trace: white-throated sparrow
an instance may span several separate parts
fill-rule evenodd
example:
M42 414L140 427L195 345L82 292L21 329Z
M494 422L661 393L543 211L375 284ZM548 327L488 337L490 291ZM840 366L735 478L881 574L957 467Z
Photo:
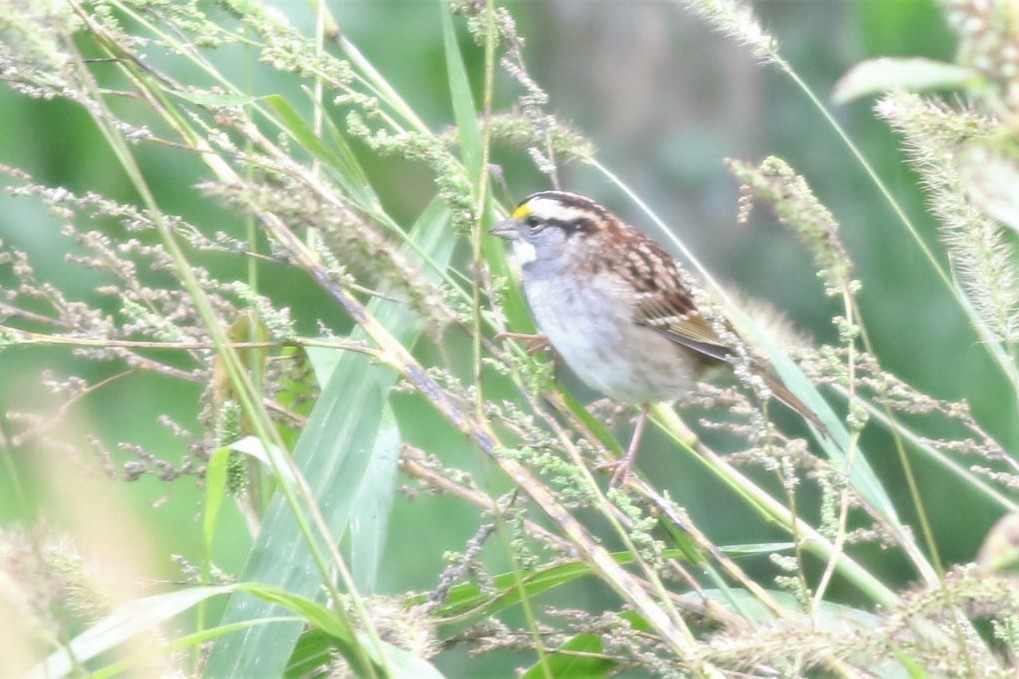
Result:
M588 385L615 400L642 406L631 443L613 478L613 485L625 480L631 469L646 419L648 404L676 399L693 388L700 374L713 365L728 364L735 351L701 314L676 259L655 241L624 223L603 206L583 196L560 191L543 191L529 196L516 207L510 218L492 227L491 233L511 241L515 256L523 270L523 289L537 324L567 365ZM766 363L756 358L749 362L750 371L760 376L778 399L824 430L814 413L781 383ZM731 325L723 319L724 333L739 341Z

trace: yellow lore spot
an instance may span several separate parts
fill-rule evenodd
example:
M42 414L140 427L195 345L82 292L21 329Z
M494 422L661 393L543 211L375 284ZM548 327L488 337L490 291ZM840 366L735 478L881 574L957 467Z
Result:
M524 204L519 206L514 210L512 214L512 218L519 220L524 219L530 215L532 211L528 204Z

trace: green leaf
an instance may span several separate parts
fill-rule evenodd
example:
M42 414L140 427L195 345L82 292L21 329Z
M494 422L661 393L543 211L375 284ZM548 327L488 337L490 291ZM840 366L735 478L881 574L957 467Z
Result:
M374 188L344 134L329 115L325 115L324 118L326 130L335 147L338 158L343 161L343 165L346 169L344 186L352 195L358 197L363 207L371 206L380 207L380 202ZM313 102L318 105L317 101Z
M443 679L443 675L429 662L409 652L387 643L383 641L383 646L389 666L393 671L393 676L397 679Z
M659 518L659 524L663 527L670 537L678 550L683 554L683 559L696 566L703 567L707 562L706 556L701 548L693 541L685 530L667 517L664 516Z
M530 598L548 590L564 585L581 577L592 575L592 570L588 564L579 561L526 572L520 574L506 573L495 577L492 583L495 591L490 593L483 591L475 583L466 583L452 587L444 605L436 611L437 615L445 617L458 616L470 612L480 616L489 615L517 604L525 597ZM420 601L412 598L408 603L412 605Z
M206 467L205 484L205 507L203 519L203 536L207 558L211 558L216 521L225 496L227 475L231 452L229 448L220 448L212 453Z
M352 576L359 592L367 594L375 593L378 574L388 533L388 524L394 500L401 437L393 411L387 402L383 408L379 429L369 460L368 466L361 478L360 484L352 491L354 511L349 532Z
M513 606L525 598L531 598L549 590L565 585L579 578L595 575L589 564L582 561L574 561L517 573L510 572L498 575L492 581L494 591L483 591L475 583L466 583L452 587L446 601L436 612L436 616L445 617L461 616L467 613L478 615L489 615ZM635 559L634 553L626 551L611 554L612 558L621 565L633 563ZM679 550L669 549L662 552L663 558L684 559L684 554ZM411 606L423 604L427 595L418 595L407 599L404 604Z
M931 675L914 659L901 649L897 648L893 650L894 655L898 658L905 670L907 676L911 679L930 679Z
M280 470L283 476L288 476L288 466L280 459L284 452L274 446L267 450L259 439L253 436L247 436L230 444L227 449L247 455L259 461L269 470ZM296 479L291 476L283 480L289 483L295 483ZM274 457L277 461L273 462Z
M602 422L593 416L584 405L566 390L561 390L559 393L566 407L570 410L571 414L579 420L587 430L591 432L596 438L603 445L617 457L621 458L625 453L618 441L609 428Z
M332 149L323 142L312 128L290 104L280 95L270 95L264 99L279 117L278 122L292 137L297 144L332 171L331 175L337 182L346 194L356 199L363 208L377 204L376 196L372 190L364 172L350 148L345 143L337 149Z
M89 679L109 679L123 674L129 670L147 663L161 655L167 655L188 649L196 649L207 642L211 641L224 634L238 632L248 627L295 620L292 616L281 618L262 619L229 625L214 627L170 639L163 645L157 648L145 647L142 653L136 653L127 658L89 671Z
M449 84L456 127L463 156L463 163L473 186L481 175L482 153L482 138L477 118L475 103L471 92L469 79L457 39L448 3L441 3L443 40L447 71L447 79Z
M319 629L312 628L303 633L295 646L288 665L283 675L285 679L303 679L316 676L328 676L324 668L331 660L334 647L331 638Z
M723 546L719 549L729 557L736 558L755 555L766 554L772 554L785 551L792 551L795 547L795 543L791 542L776 542L772 543L759 543Z
M309 624L324 632L337 641L344 644L353 644L357 632L345 624L343 620L326 606L306 597L291 593L273 586L256 583L242 583L238 588L263 600L280 605L295 613Z
M838 82L832 92L835 103L844 104L860 98L896 89L915 91L924 91L938 89L953 89L969 87L982 82L982 76L975 70L954 64L919 57L903 58L883 57L863 61L851 68Z
M861 630L872 630L882 622L878 616L868 611L842 604L823 601L818 604L815 612L811 619L817 630L845 634ZM741 611L749 616L749 621L755 623L765 623L776 620L775 612L759 600L757 596L741 588L732 588L728 591L706 588L697 593L690 593L681 595L701 605L705 596L714 603L729 608L732 600L737 601ZM776 590L766 590L770 597L791 614L799 614L803 605L795 596L787 592Z
M384 422L382 416L385 401L398 376L390 369L375 364L365 355L345 352L320 397L294 451L294 457L317 502L323 516L337 541L349 528L356 511L354 492L368 475L370 451L374 449ZM270 503L260 533L250 552L243 579L272 585L298 596L313 597L323 585L291 512L278 494ZM206 671L207 676L277 676L283 673L301 632L299 624L277 624L249 629L241 634L222 637L214 647ZM454 243L447 233L448 211L437 199L422 213L409 236L441 266L448 263ZM403 305L376 298L369 303L369 310L406 346L413 346L420 333L418 322ZM278 608L248 596L234 595L222 619L226 623L278 615ZM363 337L359 330L355 330L354 339Z
M850 467L847 453L851 448L849 433L830 405L821 395L817 387L804 375L802 371L779 347L776 342L748 321L744 324L755 342L767 355L783 383L815 413L829 430L830 437L819 433L816 438L830 460L842 470L848 470L852 485L869 504L898 529L903 527L894 505L879 478L864 455L857 455Z
M152 631L162 624L211 597L233 592L238 586L208 586L189 588L148 597L129 602L73 639L67 646L51 654L28 676L49 679L69 675L80 665L134 638L140 634Z
M328 384L334 372L345 352L341 350L325 347L318 347L310 346L305 348L306 353L314 371L316 379L320 385Z
M238 95L200 91L187 91L180 88L167 88L163 90L173 96L201 106L216 107L238 107L247 106L259 101L261 97L246 95Z
M607 676L618 664L609 658L590 657L588 656L603 653L603 642L599 636L588 633L582 633L574 637L561 646L554 652L548 654L544 663L538 662L521 675L522 679L537 679L546 677L549 673L557 679L594 679Z
M239 588L269 602L281 605L297 614L311 625L326 634L348 662L353 676L392 676L398 679L440 678L441 674L427 661L393 645L383 641L376 646L367 637L348 626L341 617L324 605L306 597L293 594L275 587L252 583L243 583ZM364 665L365 660L371 663L371 667ZM392 669L391 675L386 669ZM263 675L260 669L259 676Z

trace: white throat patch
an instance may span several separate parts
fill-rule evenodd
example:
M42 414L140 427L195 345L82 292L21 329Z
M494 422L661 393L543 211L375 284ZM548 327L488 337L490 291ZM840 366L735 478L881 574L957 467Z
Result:
M518 238L512 241L513 253L520 266L523 266L536 260L536 251L533 245L522 238Z

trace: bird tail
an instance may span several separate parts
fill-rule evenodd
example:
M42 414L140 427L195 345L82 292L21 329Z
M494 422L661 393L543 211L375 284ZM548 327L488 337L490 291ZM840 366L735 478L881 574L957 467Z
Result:
M783 382L769 370L763 368L759 368L755 371L763 378L775 397L782 403L808 421L826 438L831 439L831 433L827 426L822 422L815 412L787 388Z

